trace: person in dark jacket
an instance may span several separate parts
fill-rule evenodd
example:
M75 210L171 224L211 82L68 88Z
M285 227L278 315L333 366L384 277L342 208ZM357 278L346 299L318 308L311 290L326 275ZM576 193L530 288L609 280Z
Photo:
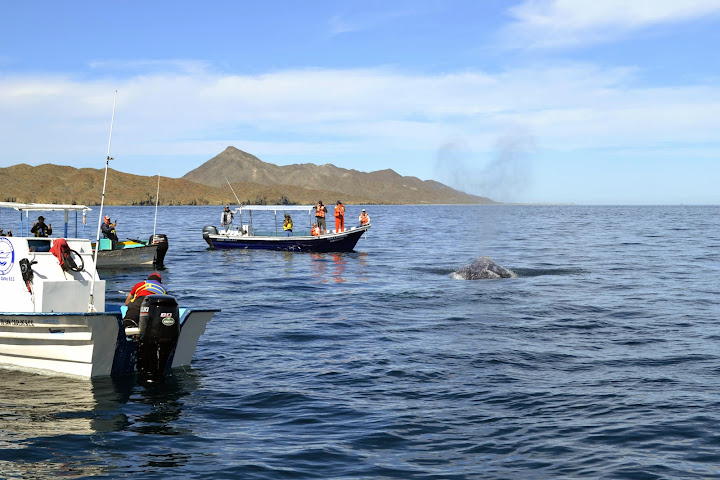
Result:
M115 227L118 221L112 223L109 215L104 215L104 220L101 226L101 230L106 239L107 238L110 239L112 243L112 247L114 250L118 241L118 238L115 231Z
M37 237L49 237L52 233L52 226L45 224L43 216L39 216L37 221L36 221L31 229L31 233L32 233Z

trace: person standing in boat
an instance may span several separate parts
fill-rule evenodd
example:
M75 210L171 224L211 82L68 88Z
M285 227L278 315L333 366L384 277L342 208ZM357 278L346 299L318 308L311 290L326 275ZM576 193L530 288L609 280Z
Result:
M344 232L344 217L345 209L342 203L338 200L336 204L335 211L335 232L338 233Z
M293 227L293 224L291 216L289 214L285 214L284 217L283 229L286 237L294 236L293 235L292 231Z
M326 233L326 218L327 208L322 201L319 201L315 208L316 210L316 216L315 214L317 224L320 229L322 235Z
M39 216L37 221L36 221L31 229L31 233L32 233L37 237L49 237L52 233L52 226L45 224L43 216Z
M222 212L221 219L221 227L226 228L230 228L231 225L233 221L234 216L233 212L230 211L229 205L226 205L224 211Z
M140 308L145 296L156 294L168 294L161 282L161 275L156 272L149 274L146 280L137 283L128 294L125 304L128 308L123 320L124 327L137 327L139 322Z
M111 219L109 215L105 215L103 224L101 226L101 230L105 238L110 239L112 244L112 249L115 249L117 244L118 240L115 229L117 222L111 223Z
M362 209L359 219L360 225L362 226L366 225L370 223L370 218L365 209Z

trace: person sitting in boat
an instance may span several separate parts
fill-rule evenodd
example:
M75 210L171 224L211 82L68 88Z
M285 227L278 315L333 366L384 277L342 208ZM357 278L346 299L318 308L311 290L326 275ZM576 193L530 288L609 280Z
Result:
M138 326L141 305L145 296L156 294L168 294L161 282L161 274L154 272L148 276L146 280L137 283L128 294L125 304L128 308L123 320L124 326L134 328Z
M285 214L284 217L283 229L285 234L285 236L289 237L293 235L292 231L293 227L293 224L291 216L289 214Z
M320 234L320 229L317 224L318 223L314 222L311 231L311 235L314 236L319 236Z
M31 233L32 233L37 237L47 237L52 234L52 226L45 224L43 216L39 216L37 221L36 221L31 229Z
M109 215L105 215L103 224L101 226L101 230L105 238L109 238L112 243L112 249L115 249L116 245L118 241L118 238L116 234L115 229L117 222L111 223L111 219Z
M230 210L229 205L226 205L224 211L222 212L221 219L221 227L225 228L229 228L231 225L233 220L234 214Z
M317 205L314 207L316 211L316 215L315 215L317 223L320 229L322 234L326 234L326 219L325 217L327 212L327 208L320 200Z
M362 226L366 225L370 223L370 219L365 209L362 209L359 219L360 225Z

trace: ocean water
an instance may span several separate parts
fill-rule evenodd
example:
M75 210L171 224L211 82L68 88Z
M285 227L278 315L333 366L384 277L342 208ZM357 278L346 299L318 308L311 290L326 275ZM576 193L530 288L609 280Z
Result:
M222 308L202 335L191 369L177 371L163 382L150 383L136 376L86 381L0 370L0 478L18 478L419 479L651 479L720 478L720 206L367 206L373 226L351 254L310 254L258 251L209 251L201 236L202 226L219 222L221 207L160 207L156 230L170 237L163 282L184 306ZM118 219L119 237L146 238L153 232L154 207L109 207L105 212ZM511 279L465 281L452 278L452 272L479 256L489 256L518 275ZM148 270L101 271L108 284L107 301L120 302ZM96 233L97 208L89 215L88 238ZM350 225L355 223L361 207L347 206ZM46 215L57 229L61 219ZM13 221L0 216L0 226Z

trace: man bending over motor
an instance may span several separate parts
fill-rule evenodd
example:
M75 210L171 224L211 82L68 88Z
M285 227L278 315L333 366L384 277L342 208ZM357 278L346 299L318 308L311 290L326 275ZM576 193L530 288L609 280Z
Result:
M140 308L145 296L156 294L168 294L161 282L161 275L155 272L150 274L146 280L136 283L125 300L125 304L128 308L123 320L124 327L137 327L139 322Z

